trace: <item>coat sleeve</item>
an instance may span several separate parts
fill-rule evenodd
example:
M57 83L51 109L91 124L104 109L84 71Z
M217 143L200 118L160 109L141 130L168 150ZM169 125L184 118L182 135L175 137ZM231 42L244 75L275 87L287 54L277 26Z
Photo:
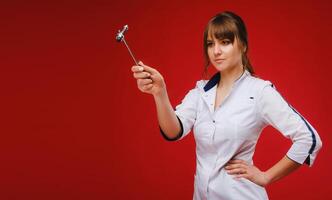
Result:
M180 104L175 107L175 113L179 121L181 128L180 133L174 138L169 138L165 135L161 129L160 128L161 133L166 140L171 141L179 140L183 138L187 135L188 135L192 128L194 124L196 119L197 105L197 101L199 97L198 92L199 94L198 88L196 87L188 92L183 99Z
M271 125L275 128L282 134L286 137L292 140L292 145L287 153L287 157L296 162L302 164L304 163L310 166L313 164L319 151L322 146L322 142L317 132L309 122L305 118L283 99L283 98L275 88L273 84L266 80L266 84L263 89L261 93L260 97L258 101L258 110L260 117L266 125Z

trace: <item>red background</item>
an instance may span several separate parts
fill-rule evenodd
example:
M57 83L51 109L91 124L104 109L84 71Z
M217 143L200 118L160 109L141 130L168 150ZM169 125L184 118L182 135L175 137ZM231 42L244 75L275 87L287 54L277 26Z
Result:
M135 1L124 0L120 1L40 1L0 3L1 82L0 199L191 199L193 191L193 177L195 169L195 144L192 134L180 142L166 142L159 133L153 97L139 92L130 70L133 63L124 45L115 41L115 33L126 24L130 25L126 38L135 55L146 64L156 67L165 77L170 98L174 106L179 103L189 89L195 86L195 82L200 79L203 70L202 41L203 30L208 20L220 11L230 10L240 15L246 23L249 34L249 47L251 61L260 77L271 81L291 104L315 126L323 141L323 147L313 168L304 167L282 180L267 187L270 199L331 199L331 124L331 50L332 4L328 1L237 1L161 1L145 0ZM267 128L259 141L255 156L256 165L264 170L276 163L287 151L291 143L272 128Z

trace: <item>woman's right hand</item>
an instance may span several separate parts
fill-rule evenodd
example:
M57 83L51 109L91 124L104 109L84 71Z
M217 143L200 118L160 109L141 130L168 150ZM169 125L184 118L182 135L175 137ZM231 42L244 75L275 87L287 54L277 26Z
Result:
M137 83L137 87L138 85L139 90L145 93L152 94L153 96L157 96L162 94L166 91L166 87L163 76L155 69L146 65L145 65L140 61L138 66L133 66L132 69L133 75L135 79L136 77Z

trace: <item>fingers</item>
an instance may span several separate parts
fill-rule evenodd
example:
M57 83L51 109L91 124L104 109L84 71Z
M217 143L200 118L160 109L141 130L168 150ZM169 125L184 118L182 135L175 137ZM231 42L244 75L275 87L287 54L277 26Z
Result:
M150 83L154 82L150 79L139 79L137 82L139 86L144 86L148 84L152 84Z
M230 165L227 165L225 168L228 173L231 174L245 173L246 172L248 167L246 165L240 164L234 164Z
M138 67L137 65L132 67L131 69L133 73L134 71L134 76L136 79L147 78L148 78L152 75L158 73L157 70L154 69L144 64L140 60Z
M227 173L231 175L238 174L243 174L247 173L247 170L244 168L233 168L235 169L227 170Z
M238 168L247 168L247 165L241 164L227 164L225 167L225 169L230 170Z
M234 160L231 160L226 164L225 169L229 169L230 170L236 168L242 167L243 168L247 168L248 166L247 162L243 160L236 159L232 159Z
M235 159L229 161L224 168L226 170L227 174L232 175L232 176L235 180L239 180L242 178L244 178L254 183L263 187L269 183L270 182L269 178L266 177L265 173L261 171L256 167L254 165L250 164L243 160L235 160Z
M141 61L140 60L138 64L144 68L144 71L150 72L152 74L157 72L158 71L153 68L146 65Z
M146 72L136 72L133 74L134 78L139 79L145 79L150 77L152 75L150 73Z
M153 81L152 80L148 78L149 79L137 79L137 84L139 89L143 92L148 92L151 88L152 90L153 85Z
M143 91L147 91L150 90L153 86L153 84L149 84L145 85L142 87Z
M155 73L158 71L156 70L155 69L144 64L140 61L138 64L140 65L136 65L131 68L132 72L134 72L134 73L146 71L152 73L150 74Z
M247 162L243 160L237 159L233 159L229 161L228 164L234 164L239 163L247 165Z
M247 163L243 160L237 160L233 159L235 160L230 160L225 167L226 170L228 174L233 175L235 175L236 178L238 178L238 176L242 175L242 176L246 175L247 177L247 174L249 167Z
M156 70L155 69L144 64L140 61L138 65L132 66L133 77L136 78L138 88L143 92L150 93L159 89L163 89L165 86L164 80L162 75Z
M133 70L131 71L135 73L142 72L144 71L144 67L142 66L132 66L131 70Z
M152 83L148 83L144 84L141 82L139 84L140 79L137 84L138 84L139 91L140 90L143 92L149 92L149 90L153 88L153 84ZM147 80L151 80L152 81L151 79L147 79ZM142 79L141 81L143 81Z

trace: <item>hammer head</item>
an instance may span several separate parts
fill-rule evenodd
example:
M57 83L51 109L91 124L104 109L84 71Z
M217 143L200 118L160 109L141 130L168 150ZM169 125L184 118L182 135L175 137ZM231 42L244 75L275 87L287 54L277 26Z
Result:
M128 25L125 25L121 31L119 30L116 36L116 40L119 42L121 42L123 40L125 32L128 30Z

